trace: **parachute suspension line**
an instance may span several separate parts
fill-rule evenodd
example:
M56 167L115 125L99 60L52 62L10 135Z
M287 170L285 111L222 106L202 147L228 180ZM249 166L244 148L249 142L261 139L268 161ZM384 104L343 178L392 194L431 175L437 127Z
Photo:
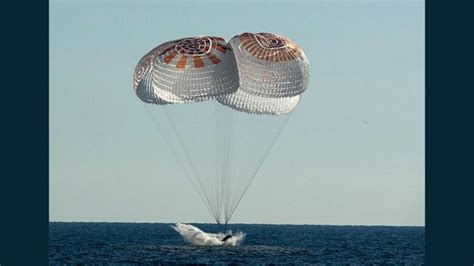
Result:
M212 213L212 212L207 203L203 195L203 192L199 190L195 183L189 175L189 174L185 169L183 162L181 161L179 157L164 136L164 134L160 129L158 121L156 121L155 117L151 114L150 110L145 106L147 105L143 105L146 112L154 123L155 126L163 139L167 145L168 148L171 152L175 158L178 163L178 164L184 173L186 178L191 184L196 192L210 212Z
M259 170L269 153L273 147L286 124L290 117L291 113L289 113L283 123L277 134L273 140L270 146L263 157L260 161L257 167L251 176L250 180L246 186L244 190L238 199L235 205L233 203L233 207L231 211L228 219L226 219L225 223L227 223L229 219L230 220L234 213L241 200L245 194L249 187Z
M214 105L215 128L214 133L215 131L215 139L218 141L215 144L215 170L216 168L215 177L215 193L219 215L219 220L221 220L222 210L222 195L224 194L223 190L224 180L222 179L223 171L223 167L222 167L224 159L220 151L222 147L225 149L224 143L225 137L224 137L226 133L225 130L226 129L223 123L224 121L219 118L217 105Z
M216 129L215 131L218 142L216 144L216 182L215 191L218 202L217 201L219 212L220 214L224 214L224 218L225 220L226 197L227 193L226 188L227 180L225 167L228 155L229 145L229 136L230 124L231 117L227 115L226 110L221 108L223 107L219 104L215 104L213 110L214 108L214 114Z
M196 192L210 212L213 213L212 210L209 205L206 201L205 197L205 193L198 188L195 183L189 175L189 174L185 169L183 162L179 159L179 157L164 136L164 135L159 126L159 124L148 109L147 109L145 105L144 104L144 108L154 123L160 134L165 141L165 142L175 158L177 160L178 164L185 174L185 176L191 184Z
M216 140L215 147L214 161L215 167L215 176L217 180L215 180L216 184L219 180L218 176L219 178L220 170L219 168L220 164L219 159L220 159L218 155L218 148L221 144L221 140L218 131L219 133L219 122L216 118L215 121L215 125L214 123L215 128L214 133L215 133L214 138ZM215 193L217 198L219 193L219 189L221 184L217 184ZM219 213L221 209L220 203L221 202L217 201L217 209ZM220 216L219 219L220 221Z
M202 176L198 168L197 169L188 151L185 147L184 141L179 133L179 131L170 116L169 112L166 108L165 111L166 115L169 121L172 126L174 132L177 137L182 148L188 160L190 166L193 172L201 190L205 197L207 203L209 207L211 215L214 217L215 220L219 225L220 221L217 212L211 200L208 192L205 188L205 184L203 184ZM185 132L191 131L188 129L195 130L197 125L203 122L196 119L191 119L191 121L187 120L183 120L183 118L178 116L177 122L181 122L179 120L189 123L183 123L187 126Z
M166 107L164 107L164 112L168 120L169 121L181 147L185 154L187 159L198 182L201 189L202 190L206 200L205 203L207 202L208 207L211 213L218 224L220 224L220 222L216 213L206 193L203 185L195 168L193 163L189 156L189 155L184 146L176 128L166 109Z
M226 139L228 127L226 123L229 119L221 119L220 114L223 112L219 110L220 104L214 104L214 122L215 129L214 131L215 135L214 139L218 142L215 142L215 172L215 191L216 203L219 215L219 220L221 221L223 213L223 206L224 204L223 197L225 194L224 188L226 180L223 178L225 173L223 166L225 161L225 154L222 153L226 148Z
M226 133L224 137L225 142L224 151L223 155L224 155L223 173L221 177L223 185L223 193L222 197L224 207L223 212L224 212L225 224L227 224L228 220L228 210L230 209L229 202L230 204L231 195L230 191L231 183L232 179L228 176L230 172L229 170L230 166L231 158L231 153L233 149L233 145L234 125L235 119L234 112L229 109L225 108L220 114L224 114L223 119L227 129Z
M224 147L224 139L223 134L224 136L226 131L222 132L225 128L222 123L224 121L219 119L218 112L216 104L214 110L215 122L215 128L214 132L217 143L215 143L215 171L216 169L215 175L216 189L215 194L217 201L217 206L219 214L221 216L222 205L222 201L218 200L220 194L221 196L224 194L223 189L224 182L222 178L223 173L223 169L222 167L224 159L220 152L219 147ZM222 217L219 217L219 221L220 219Z
M215 150L216 154L215 167L216 170L215 175L215 192L219 216L219 220L221 220L223 214L225 219L228 203L228 180L226 166L228 164L230 149L230 143L229 133L232 129L232 112L230 112L220 104L214 104L215 131L214 129L215 137Z
M204 195L212 216L213 216L217 224L220 224L219 216L211 199L210 195L206 189L206 184L202 179L202 175L198 168L195 165L188 151L185 147L184 141L179 133L179 131L176 126L176 125L171 118L169 112L166 108L165 111L166 115L171 125L188 160L189 164ZM185 132L197 129L196 125L202 124L203 121L196 119L191 119L191 121L185 119L183 120L183 117L178 116L179 120L177 119L176 118L176 122L181 122L178 120L185 121L186 128Z
M229 109L225 109L225 113L229 114L231 118L226 120L228 124L229 130L226 140L227 141L226 146L225 160L224 169L224 175L223 177L225 181L225 210L224 208L225 216L225 223L226 225L230 218L229 215L229 211L231 207L230 203L232 194L230 190L231 190L232 184L231 185L232 179L228 175L232 172L228 169L231 167L231 156L234 149L233 141L235 132L234 128L236 120L234 111Z

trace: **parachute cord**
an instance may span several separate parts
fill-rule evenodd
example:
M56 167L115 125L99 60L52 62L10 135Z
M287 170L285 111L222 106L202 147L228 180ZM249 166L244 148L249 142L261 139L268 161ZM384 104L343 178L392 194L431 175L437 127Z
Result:
M174 132L177 137L181 147L185 154L188 161L201 188L209 206L211 213L215 219L217 223L220 223L219 218L211 204L209 199L205 192L204 188L195 168L190 158L188 153L185 149L181 139L176 129L174 124L170 118L167 112L166 108L164 108L164 112L171 125Z
M221 106L217 103L214 107L214 115L215 119L216 131L215 129L217 143L215 143L216 153L216 173L215 177L216 187L216 197L217 205L219 210L219 214L225 216L225 202L224 198L226 194L225 189L226 180L225 179L225 169L224 167L226 159L225 151L227 150L227 139L228 121L225 110L220 110Z
M191 168L204 196L206 201L204 202L210 211L210 212L218 224L219 222L219 218L210 201L206 193L203 185L199 177L200 176L194 166L191 159L190 158L188 153L185 148L176 128L174 123L173 123L171 118L170 118L166 108L164 108L164 112L166 117L170 123L175 134L182 149L185 154Z
M179 158L176 153L171 147L171 144L167 142L164 136L164 135L159 126L159 124L145 105L143 105L144 108L146 112L150 117L157 129L163 139L167 145L168 148L171 152L175 158L178 163L178 164L184 173L186 178L191 184L196 192L210 212L212 213L211 209L206 202L203 196L203 192L202 192L196 187L195 183L194 183L183 165L183 163Z
M233 111L226 110L229 115L230 113L230 118L226 120L228 125L228 137L227 137L225 158L226 158L224 166L224 173L223 178L225 181L225 198L224 202L225 206L225 218L226 224L229 218L230 219L228 210L231 209L229 205L231 200L231 195L230 190L232 179L227 176L229 172L231 157L233 149L234 144L233 139L235 133L234 130L234 124L239 120L235 118Z
M229 111L225 109L221 110L217 108L221 106L216 105L216 118L221 121L224 129L222 133L223 138L222 147L222 153L221 151L222 158L221 173L219 176L221 183L221 210L224 215L224 219L228 218L227 217L228 201L229 195L227 185L228 187L227 178L227 173L230 150L231 137L232 129L230 125L232 125L231 121L233 117L231 112L229 116Z
M256 175L269 153L273 147L286 124L291 114L291 112L287 117L283 124L283 125L278 132L278 133L271 144L264 156L259 163L258 167L256 169L252 175L252 176L249 182L242 193L237 202L232 209L232 210L228 219L226 218L225 224L226 223L230 220L234 213L241 200L245 194Z
M215 123L215 139L217 142L215 146L215 166L216 173L215 171L216 192L215 190L218 211L220 216L222 213L222 200L219 200L224 194L223 188L224 184L224 180L221 178L223 174L223 170L222 166L224 161L224 157L219 157L220 153L220 147L222 147L226 144L224 143L225 137L225 133L220 133L222 128L226 129L223 125L223 119L220 119L220 113L218 109L219 105L215 105L214 109Z

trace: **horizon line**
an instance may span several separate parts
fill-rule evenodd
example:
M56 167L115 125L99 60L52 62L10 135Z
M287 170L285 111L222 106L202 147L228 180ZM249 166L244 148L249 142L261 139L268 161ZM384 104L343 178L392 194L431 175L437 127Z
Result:
M389 227L425 227L425 225L405 225L383 224L320 224L298 223L255 223L237 222L235 223L229 223L226 225L240 225L238 224L245 225L292 225L315 226L368 226ZM81 220L72 221L48 220L48 223L119 223L142 224L174 224L179 223L177 222L167 222L161 221L163 222L151 221L79 221ZM183 224L205 224L220 225L212 222L179 222Z

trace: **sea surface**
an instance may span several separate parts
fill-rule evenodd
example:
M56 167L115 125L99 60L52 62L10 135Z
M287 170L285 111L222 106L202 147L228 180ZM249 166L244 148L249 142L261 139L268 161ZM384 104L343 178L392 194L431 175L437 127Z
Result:
M226 227L234 232L243 231L247 236L240 246L193 246L185 242L182 237L167 224L161 223L114 223L50 222L49 227L49 257L51 265L78 264L105 264L134 265L138 263L146 265L177 264L338 264L403 264L418 265L424 263L425 251L425 227L360 226L303 225L237 224L230 225ZM225 231L223 226L212 224L192 224L204 231L213 233Z

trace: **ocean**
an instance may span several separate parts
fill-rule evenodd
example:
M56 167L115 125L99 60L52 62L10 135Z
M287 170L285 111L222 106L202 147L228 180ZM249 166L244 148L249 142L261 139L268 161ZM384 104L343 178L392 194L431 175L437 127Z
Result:
M238 246L195 246L187 242L168 223L102 223L80 222L49 222L49 259L51 265L78 264L106 264L133 265L138 263L147 265L190 264L406 264L415 265L424 264L425 252L425 227L307 225L238 224L228 225L226 229L235 233L240 231L246 234L245 239ZM224 231L224 227L214 224L191 224L206 232L215 233Z

